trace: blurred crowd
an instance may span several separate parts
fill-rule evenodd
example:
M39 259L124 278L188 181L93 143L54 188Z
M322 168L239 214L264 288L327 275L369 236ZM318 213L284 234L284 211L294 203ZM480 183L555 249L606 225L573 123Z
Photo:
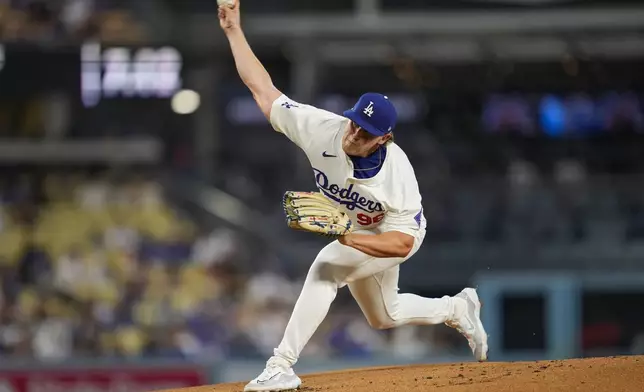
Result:
M55 361L84 357L217 359L222 358L267 356L279 341L302 283L303 276L290 276L283 271L280 260L267 253L253 253L253 245L236 232L222 227L206 230L171 205L157 182L143 176L131 175L125 178L102 174L46 172L44 176L23 173L19 177L5 176L0 193L0 356ZM386 351L409 357L464 348L459 336L447 328L440 329L411 327L387 332L372 330L348 295L344 293L320 332L315 335L305 354L325 357L370 356Z
M0 357L61 361L71 358L177 358L188 359L259 358L268 356L280 340L303 281L306 263L295 273L274 253L233 229L203 225L174 206L153 176L140 174L116 175L100 172L60 172L45 170L44 174L4 174L0 189ZM342 290L330 314L305 350L303 357L330 358L366 358L383 353L408 360L426 356L464 353L468 349L459 335L445 326L427 327L410 326L386 331L372 330L347 290ZM517 220L510 235L528 237L540 232L548 234L547 227L528 225L520 213L519 204L528 203L525 195L544 195L535 189L526 167L513 167L510 189L507 217ZM561 224L568 216L544 215L539 222L550 222L550 227L577 238L579 231ZM579 167L560 168L559 178L561 187L581 184ZM449 232L440 234L431 218L429 241L448 240ZM474 213L466 208L468 192L456 192L462 198L458 214ZM600 210L595 215L606 218L611 216ZM493 197L479 192L478 198ZM468 221L478 221L471 214Z
M117 40L123 42L134 42L143 38L146 33L145 27L126 6L128 2L121 2L117 0L0 0L0 38L5 41L61 41L67 39L81 39L94 38L108 41Z
M599 176L589 172L583 163L574 159L557 161L551 173L542 173L533 161L517 160L510 163L504 178L490 177L467 181L446 180L426 189L426 194L432 195L425 202L430 241L468 241L506 243L529 241L548 243L579 243L600 241L615 246L625 243L644 240L644 198L638 186L640 176Z

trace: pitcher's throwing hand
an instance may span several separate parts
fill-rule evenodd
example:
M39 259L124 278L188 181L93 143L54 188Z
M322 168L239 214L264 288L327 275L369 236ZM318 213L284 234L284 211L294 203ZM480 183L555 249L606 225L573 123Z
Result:
M226 1L218 1L219 6L218 10L218 14L220 25L225 32L240 28L240 9L239 0L230 0Z

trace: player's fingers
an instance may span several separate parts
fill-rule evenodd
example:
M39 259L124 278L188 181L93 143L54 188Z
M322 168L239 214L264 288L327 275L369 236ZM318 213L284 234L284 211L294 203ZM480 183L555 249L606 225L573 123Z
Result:
M218 6L218 10L226 10L237 9L239 6L238 2L236 1L232 3L230 3L222 4Z
M236 1L230 4L226 4L219 6L220 9L224 9L226 12L230 12L232 11L237 12L239 9L239 3L240 2Z
M231 7L232 6L225 5L221 5L223 6L220 6L218 11L220 16L220 18L225 18L230 15L233 10Z

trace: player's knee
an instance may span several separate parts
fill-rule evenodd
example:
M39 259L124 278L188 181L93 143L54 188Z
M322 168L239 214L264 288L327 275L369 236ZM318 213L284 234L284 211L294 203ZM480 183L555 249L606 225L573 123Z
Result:
M382 330L394 328L398 326L397 319L398 316L397 311L397 305L394 303L385 303L383 308L381 308L378 310L365 313L367 320L371 327L377 329Z
M394 320L387 318L377 318L373 319L368 319L369 324L372 328L380 330L384 330L393 328L396 326Z

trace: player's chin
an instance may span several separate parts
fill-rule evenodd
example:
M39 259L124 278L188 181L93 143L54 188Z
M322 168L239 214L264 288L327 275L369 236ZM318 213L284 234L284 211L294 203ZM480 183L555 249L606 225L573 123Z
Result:
M351 143L345 142L343 145L343 151L348 155L354 155L355 153L355 148L351 148L353 147Z

